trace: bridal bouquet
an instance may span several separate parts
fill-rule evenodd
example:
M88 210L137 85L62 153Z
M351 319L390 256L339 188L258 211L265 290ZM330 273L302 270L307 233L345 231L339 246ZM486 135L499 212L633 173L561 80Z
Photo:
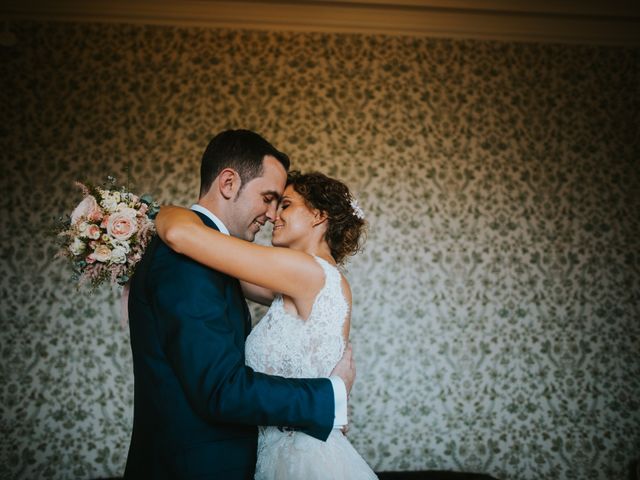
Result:
M138 196L114 185L116 180L110 176L111 188L105 188L76 182L85 196L75 208L68 219L61 224L57 231L58 236L62 239L62 245L58 255L70 258L77 279L82 283L89 282L94 288L107 280L122 285L126 284L149 241L155 232L153 220L159 208L149 195Z

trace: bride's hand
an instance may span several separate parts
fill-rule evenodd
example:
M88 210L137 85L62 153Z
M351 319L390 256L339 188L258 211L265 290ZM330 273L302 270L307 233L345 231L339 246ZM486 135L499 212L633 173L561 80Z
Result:
M346 348L342 357L331 373L331 376L339 376L344 382L348 397L355 380L356 373L355 362L354 363L351 343L349 343Z

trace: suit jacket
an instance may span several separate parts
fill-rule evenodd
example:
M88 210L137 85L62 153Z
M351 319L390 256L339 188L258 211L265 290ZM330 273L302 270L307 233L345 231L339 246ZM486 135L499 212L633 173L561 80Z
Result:
M334 395L329 379L288 379L257 373L245 365L244 344L251 327L249 311L237 279L206 267L172 250L157 237L149 245L132 279L129 300L129 322L135 381L133 430L125 473L126 479L252 479L256 461L257 425L285 425L298 428L319 439L326 440L332 428L334 419ZM209 218L197 212L208 227L217 228Z

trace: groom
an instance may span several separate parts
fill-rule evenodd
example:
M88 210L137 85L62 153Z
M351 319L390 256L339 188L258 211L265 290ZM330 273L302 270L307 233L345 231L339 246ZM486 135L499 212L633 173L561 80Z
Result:
M129 301L130 329L135 381L134 424L125 474L126 479L252 479L256 463L257 425L274 425L298 429L325 441L333 427L346 424L346 396L353 383L355 372L349 348L329 379L289 379L257 373L245 365L244 346L251 327L249 311L237 279L210 269L171 250L157 236L149 246L132 279ZM244 130L230 130L218 134L209 144L202 158L200 199L192 208L210 228L250 241L267 221L274 221L278 200L285 187L289 159L258 134Z

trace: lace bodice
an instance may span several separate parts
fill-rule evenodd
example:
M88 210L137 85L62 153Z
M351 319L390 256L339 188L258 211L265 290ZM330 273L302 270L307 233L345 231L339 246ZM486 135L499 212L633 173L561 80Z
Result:
M247 339L245 348L246 364L259 372L293 378L305 378L328 377L335 366L342 356L345 346L342 334L343 326L349 312L349 306L342 292L341 275L335 267L322 259L314 257L325 272L325 283L315 299L309 318L305 320L284 310L283 296L276 296L268 312L252 331Z

